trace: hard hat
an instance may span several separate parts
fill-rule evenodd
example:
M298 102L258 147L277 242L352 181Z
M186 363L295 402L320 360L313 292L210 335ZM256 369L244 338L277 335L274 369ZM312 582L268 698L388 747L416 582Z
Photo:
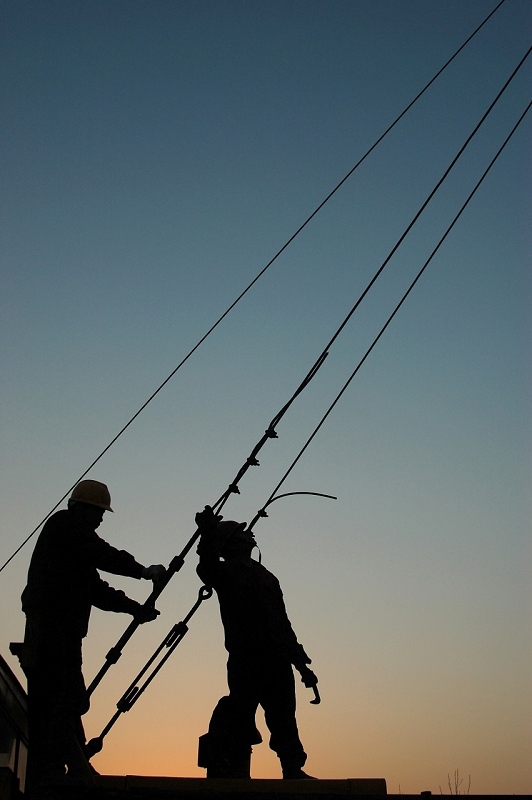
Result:
M216 527L217 531L219 534L227 536L240 530L245 530L247 523L245 522L240 523L232 520L225 520L218 523Z
M82 502L100 507L108 511L113 511L110 504L111 500L110 494L107 486L100 482L93 480L83 480L75 486L70 497L70 501Z
M220 554L223 557L224 550L228 552L233 550L235 542L233 538L234 534L242 532L246 529L247 523L242 521L242 523L231 520L226 520L218 523L216 530L219 538L220 546ZM253 542L253 536L251 533L250 537Z

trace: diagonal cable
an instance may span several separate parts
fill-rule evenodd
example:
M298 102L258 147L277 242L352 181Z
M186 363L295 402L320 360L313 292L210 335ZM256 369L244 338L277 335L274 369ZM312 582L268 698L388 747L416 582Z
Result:
M291 399L273 420L270 426L240 470L235 480L213 507L218 514L232 492L239 493L237 484L250 467L259 464L255 456L269 438L276 438L276 433L273 427L312 378L323 362L331 345L337 338L371 287L382 273L389 261L437 191L512 81L532 51L532 46L519 63L489 106L443 174L367 287L343 321L318 359ZM138 626L137 621L132 621L116 645L107 654L106 661L88 689L89 693L96 687L110 667L114 663L121 657L123 647L128 642ZM200 535L200 528L198 528L179 555L175 556L168 569L168 579L161 587L155 588L146 603L153 604L172 576L182 568L186 556ZM405 296L353 374L351 380L367 357L408 294ZM252 524L260 517L265 515L265 510L268 504L273 501L273 495L258 513ZM280 486L292 468L282 479ZM330 412L338 400L339 396L329 411ZM323 423L323 419L315 433Z
M436 73L351 169L318 206L233 302L200 339L167 377L150 396L86 469L6 561L0 568L0 573L7 566L61 504L70 494L73 489L90 471L102 458L174 376L204 342L259 280L269 268L289 246L349 178L422 96L459 54L506 1L501 0L463 43Z
M532 106L530 101L526 108L489 164L471 192L424 264L366 352L330 406L273 491L267 501L249 525L250 530L260 517L267 516L265 509L276 497L278 491L303 455L353 380L415 286L439 249L457 222L519 126Z
M328 417L391 322L468 205L530 109L532 103L529 103L484 172L411 284L378 334L309 438L266 502L248 526L248 530L252 530L259 518L267 516L266 508L273 502L287 494L276 494ZM117 704L117 711L99 736L87 744L92 755L103 748L103 740L122 713L129 710L155 677L181 640L188 629L186 624L202 601L212 595L212 591L202 586L197 601L183 622L177 624L159 646ZM156 661L165 646L168 651L158 663L142 684L138 685L141 679ZM296 492L291 494L316 494L314 493ZM319 694L316 699L319 703Z

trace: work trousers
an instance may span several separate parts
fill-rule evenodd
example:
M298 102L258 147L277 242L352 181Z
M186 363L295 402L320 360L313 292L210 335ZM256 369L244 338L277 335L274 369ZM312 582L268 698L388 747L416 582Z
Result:
M263 741L255 725L255 715L259 705L263 708L267 727L270 733L269 747L277 753L283 768L298 768L303 766L307 757L299 737L296 719L296 703L295 684L292 666L288 660L278 657L251 656L235 653L230 653L227 665L229 696L221 699L213 713L209 732L216 733L225 731L238 743L249 746Z
M73 774L79 769L79 765L84 759L83 752L85 737L81 716L89 709L89 702L82 673L82 638L72 627L65 625L45 614L28 614L22 664L27 677L29 742L28 765L28 787L37 786L42 783L54 782L64 777L67 768Z

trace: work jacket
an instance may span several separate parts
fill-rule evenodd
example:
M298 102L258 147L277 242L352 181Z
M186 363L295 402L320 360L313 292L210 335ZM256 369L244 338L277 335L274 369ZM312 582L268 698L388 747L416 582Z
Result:
M282 592L278 579L262 565L253 560L245 563L230 559L225 561L220 560L216 553L204 549L196 571L203 582L215 589L218 597L225 638L225 646L230 654L254 657L262 659L284 659L298 667L311 662L297 638L287 615Z
M126 551L117 549L106 542L89 526L83 525L77 516L67 510L61 510L52 515L43 528L36 544L29 567L27 584L22 594L22 610L29 615L33 611L50 612L56 620L61 619L82 638L87 632L91 606L110 611L133 613L140 605L126 596L124 592L113 588L98 575L98 568L110 573L140 579L144 568Z

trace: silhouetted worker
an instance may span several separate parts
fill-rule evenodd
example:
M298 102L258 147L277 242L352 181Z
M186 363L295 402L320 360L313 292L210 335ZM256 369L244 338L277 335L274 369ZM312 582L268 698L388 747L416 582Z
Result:
M262 706L270 735L270 747L278 754L284 779L311 778L302 769L307 757L299 737L296 719L296 701L293 665L300 673L305 687L317 687L317 678L308 666L311 660L297 639L287 615L280 585L276 577L250 556L256 544L253 533L245 530L246 524L233 521L220 521L208 507L196 516L196 521L202 533L198 547L199 561L197 572L202 581L217 592L225 637L225 646L228 652L227 673L229 695L220 699L212 715L208 733L200 738L198 765L207 768L207 777L249 778L252 746L261 742L262 738L254 723L258 705Z
M94 783L93 772L84 754L85 738L81 717L90 707L82 671L82 639L86 636L92 606L109 611L130 613L140 624L154 620L159 613L155 608L138 603L101 579L98 569L118 575L149 579L156 584L165 579L166 571L162 565L143 566L128 552L114 548L95 533L106 511L112 511L110 495L106 484L85 479L74 488L66 510L60 510L51 516L41 531L30 562L27 584L22 595L22 608L26 615L25 637L20 660L27 678L29 737L28 789L37 797L43 787L64 782Z

